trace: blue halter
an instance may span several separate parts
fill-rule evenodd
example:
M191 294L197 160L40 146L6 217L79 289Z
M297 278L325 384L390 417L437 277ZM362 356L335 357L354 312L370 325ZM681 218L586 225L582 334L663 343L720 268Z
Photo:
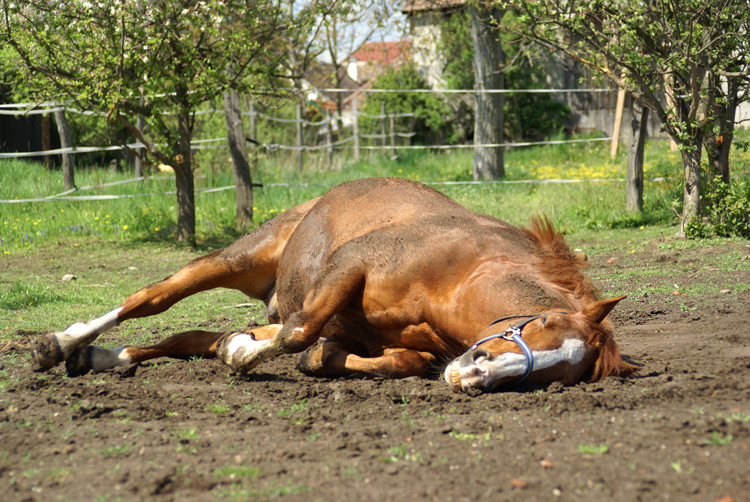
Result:
M471 346L470 351L474 350L480 345L491 340L499 338L514 342L521 348L526 358L526 369L524 374L515 383L517 384L522 382L533 372L534 360L533 354L528 345L522 337L522 330L526 325L535 320L545 316L542 314L537 314L532 316L518 315L508 316L497 319L487 326L491 326L505 320L516 318L524 318L503 331L483 338L478 341Z

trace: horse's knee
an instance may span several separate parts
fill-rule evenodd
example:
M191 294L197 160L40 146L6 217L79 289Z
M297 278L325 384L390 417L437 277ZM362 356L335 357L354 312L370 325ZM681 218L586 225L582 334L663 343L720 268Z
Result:
M274 341L278 348L285 353L297 353L305 351L320 339L324 323L317 322L310 313L304 312L296 312L287 319L275 338Z
M334 376L349 373L345 367L345 363L347 352L336 342L324 339L322 339L301 354L299 362L299 369L303 372L311 375L322 376Z
M415 376L424 377L429 371L431 366L431 362L418 352L413 350L404 350L383 356L383 363L381 367L382 376L389 378L405 378Z

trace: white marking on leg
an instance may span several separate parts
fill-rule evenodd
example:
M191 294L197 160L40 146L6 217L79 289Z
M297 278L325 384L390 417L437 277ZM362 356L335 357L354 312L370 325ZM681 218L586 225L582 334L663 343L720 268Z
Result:
M270 339L262 340L256 340L249 334L237 334L232 337L227 346L227 351L231 357L239 350L244 349L252 351L270 342Z
M120 366L127 366L131 364L131 360L126 347L124 345L113 349L106 349L99 347L91 347L93 350L91 356L91 369L95 372L104 371L104 370Z
M75 323L69 327L63 332L54 334L66 360L73 351L94 341L98 335L111 328L117 325L118 314L123 309L119 307L100 317L89 321Z

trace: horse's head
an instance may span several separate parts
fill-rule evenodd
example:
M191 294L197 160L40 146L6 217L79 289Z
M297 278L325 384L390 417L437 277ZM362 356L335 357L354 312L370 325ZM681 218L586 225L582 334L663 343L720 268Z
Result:
M446 381L456 391L489 391L505 383L519 382L527 378L532 383L544 384L556 381L571 385L585 377L591 381L596 381L606 376L615 375L625 376L633 372L637 367L622 360L618 348L613 339L611 323L605 319L614 306L625 297L619 297L592 303L575 313L551 311L525 316L514 316L502 318L479 333L478 341L464 354L450 363L444 373Z

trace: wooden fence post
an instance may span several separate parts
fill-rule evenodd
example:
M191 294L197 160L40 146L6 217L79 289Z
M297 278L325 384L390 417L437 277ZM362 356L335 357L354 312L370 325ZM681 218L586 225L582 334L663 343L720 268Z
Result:
M387 141L386 118L386 106L384 101L381 101L381 126L382 148L382 153L385 157L387 154Z
M68 122L65 116L64 107L56 105L54 115L57 126L62 148L65 149L73 147L72 143L70 127ZM64 183L64 190L76 189L74 178L74 155L71 153L62 153L62 164Z
M396 160L397 156L395 145L396 132L395 131L395 117L392 113L390 116L389 114L390 124L390 134L391 156L391 160Z
M360 148L359 127L359 123L358 119L359 115L357 95L353 93L351 104L352 108L353 126L354 148L354 156L356 161L360 160Z
M52 149L51 122L49 114L46 113L41 116L41 130L42 150L47 151ZM49 155L44 155L43 162L45 168L50 169L53 167L52 162L52 157Z
M135 152L134 169L134 173L135 177L140 177L144 176L144 172L142 159L143 147L136 147ZM136 125L138 131L142 132L145 126L145 121L143 117L139 114L137 118ZM144 104L144 98L142 95L140 98L140 105L143 106ZM140 142L140 140L136 138L136 141Z
M258 139L258 131L257 124L258 114L257 114L255 101L251 100L249 104L250 112L250 129L249 133L251 141L251 162L252 164L251 169L256 170L258 166L258 146L260 143Z
M332 118L331 114L327 114L326 131L326 136L327 150L326 148L327 156L327 160L330 169L332 164L333 150L333 145L332 147L333 139L332 122Z
M250 129L249 133L250 137L253 141L258 141L257 136L257 115L255 101L250 101Z
M296 122L297 130L297 148L298 146L297 164L298 172L301 173L303 169L303 132L302 128L303 112L302 104L298 103L296 111L297 111L297 118Z
M626 92L624 88L619 88L618 91L616 110L613 128L610 156L613 160L616 156L619 142L624 105L625 97Z

